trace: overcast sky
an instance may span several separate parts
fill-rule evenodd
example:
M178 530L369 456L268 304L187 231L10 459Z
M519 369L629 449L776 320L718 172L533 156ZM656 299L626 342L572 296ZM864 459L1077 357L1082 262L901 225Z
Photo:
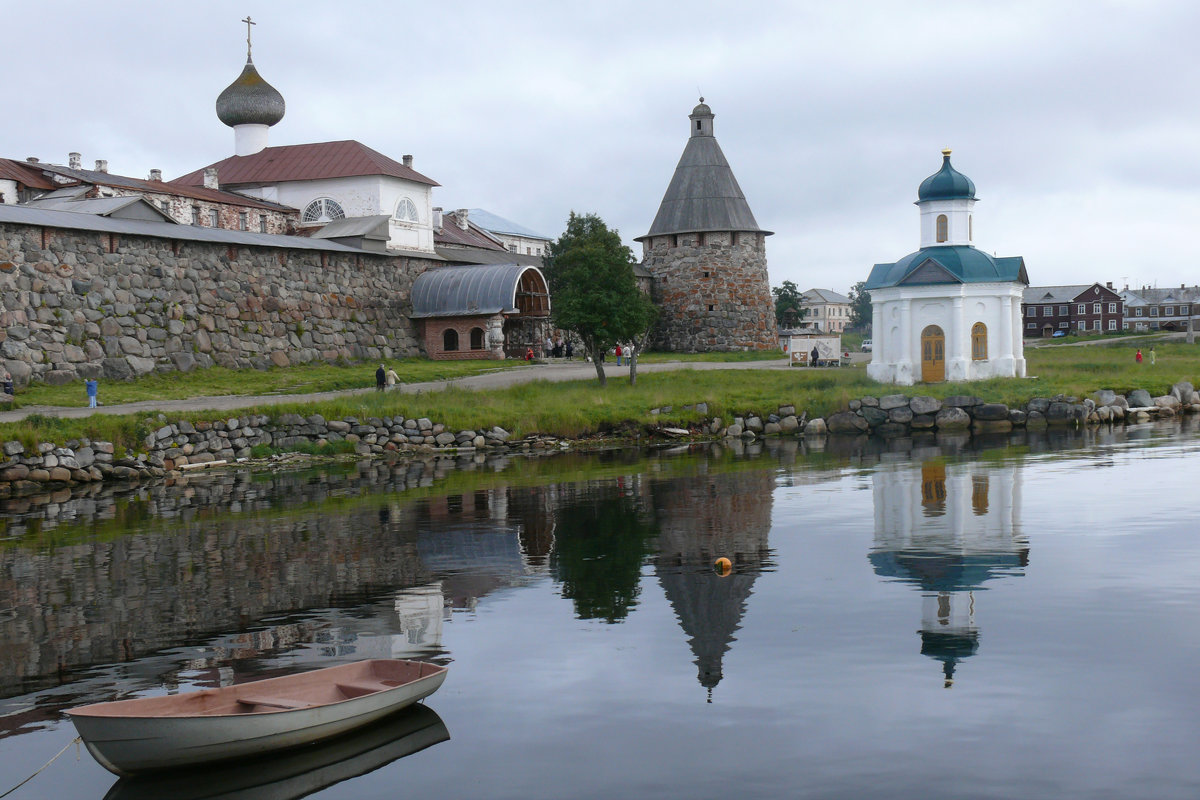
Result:
M65 163L70 150L82 153L85 167L104 157L113 172L142 177L155 167L171 178L231 155L234 133L215 118L214 99L240 72L245 56L245 15L254 18L254 60L261 74L286 97L287 116L269 132L272 145L354 138L395 159L413 153L415 168L439 182L434 205L484 208L553 237L560 233L570 210L598 213L629 242L648 230L689 133L687 116L702 93L716 114L715 133L768 240L770 281L845 291L877 262L892 262L918 246L917 185L939 167L941 147L953 148L953 164L977 184L976 245L1001 256L1023 255L1033 284L1088 283L1094 280L1165 286L1197 283L1195 227L1200 217L1200 104L1196 98L1200 4L1193 2L853 2L735 3L662 1L385 3L83 2L0 2L5 28L5 96L0 155Z

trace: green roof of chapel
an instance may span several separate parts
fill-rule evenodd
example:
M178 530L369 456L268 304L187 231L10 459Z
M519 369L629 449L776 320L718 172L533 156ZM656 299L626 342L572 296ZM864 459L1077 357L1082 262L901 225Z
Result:
M1001 282L1014 281L1029 284L1023 259L1019 256L998 258L973 247L961 245L941 245L924 248L908 255L895 262L874 265L864 288L869 290L903 285Z

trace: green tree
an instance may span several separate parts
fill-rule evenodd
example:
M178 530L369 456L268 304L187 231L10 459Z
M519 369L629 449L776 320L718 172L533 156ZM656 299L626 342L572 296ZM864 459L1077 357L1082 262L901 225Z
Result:
M784 281L780 287L773 287L771 291L775 298L775 310L777 325L781 328L791 328L800 323L808 313L808 309L802 307L803 298L796 284L790 281Z
M872 306L869 292L865 290L865 281L859 281L850 288L849 297L851 305L850 314L850 327L865 333L871 333L872 317Z
M656 310L650 299L638 289L632 268L636 260L629 248L622 243L618 232L608 228L600 217L594 214L581 215L571 211L565 232L550 247L543 263L550 290L554 325L577 335L594 364L600 385L607 384L602 361L604 353L617 343L642 339L655 318Z

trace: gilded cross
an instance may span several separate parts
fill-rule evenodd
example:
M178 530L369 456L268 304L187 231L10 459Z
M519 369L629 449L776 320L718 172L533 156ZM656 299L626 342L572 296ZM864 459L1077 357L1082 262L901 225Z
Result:
M250 58L251 48L251 26L255 24L252 20L249 15L241 21L247 24L247 51L248 59Z

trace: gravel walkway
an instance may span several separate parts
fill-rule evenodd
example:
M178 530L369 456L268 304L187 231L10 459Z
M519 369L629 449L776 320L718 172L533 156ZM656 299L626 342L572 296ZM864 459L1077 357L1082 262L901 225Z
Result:
M174 400L143 401L104 406L94 409L85 407L31 406L0 413L0 422L14 422L34 414L46 416L77 418L99 413L119 415L153 411L167 413L216 410L221 411L267 405L320 402L374 391L374 386L365 388L304 394L208 396ZM449 380L404 384L400 390L406 394L440 390L452 385L478 390L500 388L541 380L558 382L563 381L596 379L595 367L589 362L560 362L540 364ZM788 369L788 360L737 362L683 362L639 363L638 374L685 369L709 370L716 369ZM606 364L606 376L610 381L626 379L627 368Z

